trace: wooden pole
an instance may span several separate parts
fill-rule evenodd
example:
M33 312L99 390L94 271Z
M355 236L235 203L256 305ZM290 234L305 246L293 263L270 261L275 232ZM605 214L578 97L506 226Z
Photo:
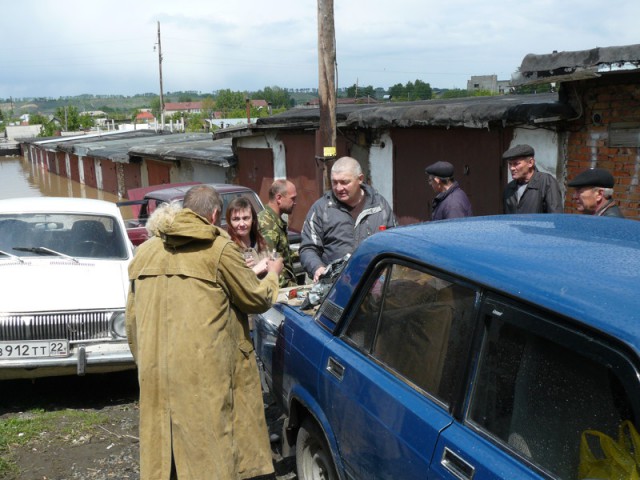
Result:
M324 190L328 190L331 184L330 179L330 169L327 162L336 159L336 55L335 34L333 0L318 0L318 49L319 71L319 109L320 113L319 130L316 145L316 158L322 161L324 172Z

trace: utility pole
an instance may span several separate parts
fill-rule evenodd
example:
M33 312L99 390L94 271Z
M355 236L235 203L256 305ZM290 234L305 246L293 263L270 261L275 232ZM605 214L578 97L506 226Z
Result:
M159 69L160 93L160 108L161 126L163 132L165 125L164 116L164 107L163 90L162 67L161 39L160 28L160 23L158 20L157 24L158 28L157 32L158 38L158 47Z
M321 160L324 171L324 179L323 190L328 190L331 184L330 177L330 169L327 162L336 159L336 57L335 34L333 0L318 0L318 50L319 72L319 110L320 115L319 130L316 140L316 160Z

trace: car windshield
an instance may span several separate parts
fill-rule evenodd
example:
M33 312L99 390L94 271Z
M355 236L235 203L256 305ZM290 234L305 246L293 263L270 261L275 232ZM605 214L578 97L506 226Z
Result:
M85 257L107 259L127 259L127 248L123 234L116 219L110 216L63 213L31 213L27 214L0 214L0 250L10 255L24 257L42 256Z

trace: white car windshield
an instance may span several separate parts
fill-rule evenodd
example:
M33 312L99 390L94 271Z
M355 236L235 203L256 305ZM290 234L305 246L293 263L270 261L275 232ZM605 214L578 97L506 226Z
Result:
M51 255L55 256L84 257L106 259L123 259L127 257L127 248L124 236L116 219L111 216L62 213L31 213L27 214L0 214L0 251L10 256L18 256L22 257Z

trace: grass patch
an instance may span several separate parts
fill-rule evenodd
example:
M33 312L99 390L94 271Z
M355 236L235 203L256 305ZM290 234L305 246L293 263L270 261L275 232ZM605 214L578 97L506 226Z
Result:
M95 432L98 426L108 423L108 417L104 414L87 411L70 409L55 411L46 411L42 409L33 409L10 418L0 419L0 478L16 471L16 467L11 458L11 449L21 447L30 443L47 437L52 438L87 435Z

